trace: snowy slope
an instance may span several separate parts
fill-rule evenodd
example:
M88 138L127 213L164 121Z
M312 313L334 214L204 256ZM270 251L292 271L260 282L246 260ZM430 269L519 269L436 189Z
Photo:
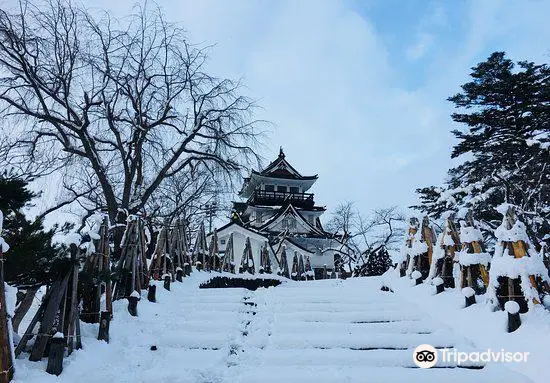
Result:
M550 344L550 313L540 305L536 305L529 313L521 314L522 326L513 333L507 333L507 313L500 311L493 312L490 304L486 303L485 296L476 296L477 304L464 309L464 298L459 289L448 289L442 294L434 295L434 286L423 284L414 287L410 287L410 281L406 278L398 278L389 271L384 278L384 283L391 285L396 294L416 305L425 312L429 312L431 317L451 327L457 333L469 339L482 349L502 350L517 352L529 352L528 362L522 363L505 363L506 367L524 374L536 382L545 383L550 381L550 377L548 348Z
M165 291L160 284L157 289L157 304L142 299L138 306L138 317L130 317L125 302L115 302L115 317L111 325L111 343L95 341L98 326L84 325L84 349L74 353L64 361L64 371L60 377L49 376L44 371L46 361L35 363L19 358L15 383L60 382L239 382L396 382L487 382L512 383L530 382L527 378L499 364L488 365L481 369L458 368L452 363L437 365L444 368L420 369L413 364L412 350L421 343L428 343L438 347L455 347L463 351L477 349L473 343L435 319L401 292L392 293L380 291L380 278L360 278L346 281L334 280L307 282L288 282L274 288L249 291L242 289L198 289L198 283L206 277L207 273L194 273L182 283L173 283L171 292ZM149 350L154 344L159 350Z

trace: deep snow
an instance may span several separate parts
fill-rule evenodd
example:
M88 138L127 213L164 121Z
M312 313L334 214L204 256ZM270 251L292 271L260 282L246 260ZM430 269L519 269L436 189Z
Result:
M96 340L98 326L83 324L83 348L66 358L62 375L58 377L45 374L46 359L38 363L29 362L24 354L17 361L15 383L70 382L243 382L409 382L482 382L516 383L533 381L546 383L548 375L546 371L548 335L548 312L533 313L516 333L505 334L504 312L493 313L484 306L476 305L467 309L460 308L463 297L458 290L432 296L431 286L423 285L411 287L406 277L400 279L391 274L379 277L303 282L288 281L277 287L252 291L241 289L198 289L198 284L216 273L195 272L182 283L173 283L171 292L162 289L162 282L157 285L157 303L148 302L144 294L138 305L138 318L128 315L126 301L115 301L110 344ZM530 351L532 359L522 365L491 363L481 369L451 368L418 369L413 363L412 350L423 342L439 347L454 347L460 351L484 350L488 347L516 351ZM382 283L392 286L394 293L379 291ZM457 367L454 363L438 363L437 367Z

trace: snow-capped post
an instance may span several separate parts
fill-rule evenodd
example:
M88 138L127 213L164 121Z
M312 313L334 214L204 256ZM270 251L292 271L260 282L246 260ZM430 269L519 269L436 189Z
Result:
M46 372L53 375L60 375L63 370L63 361L65 345L65 340L62 332L56 332L53 336L50 342L50 346L47 365Z
M507 331L510 333L516 331L521 325L520 311L520 307L518 303L514 301L507 301L504 306L505 310L508 315L508 327Z
M323 266L323 279L328 279L329 276L328 273L327 265L325 263Z
M9 247L2 237L3 218L3 214L0 210L0 383L6 383L12 380L14 369L14 360L12 335L10 332L11 326L6 304L4 273L4 252L8 251Z
M444 291L445 287L444 281L441 277L437 277L432 280L433 285L436 287L436 294L442 293Z
M453 288L455 287L455 283L453 271L455 260L455 253L458 251L460 242L459 236L455 227L452 214L447 214L445 221L445 227L443 231L439 236L438 241L438 246L433 250L433 254L430 266L430 272L428 278L440 277L444 283L444 287Z
M409 220L409 226L405 242L400 252L401 257L401 261L399 264L400 278L410 274L412 272L413 262L413 257L410 251L416 238L415 236L418 231L419 225L418 218L412 216Z
M164 274L163 277L163 286L166 290L170 291L171 277L169 274Z
M484 294L489 282L489 276L487 268L491 260L491 255L484 250L483 237L481 232L473 218L472 212L470 210L466 215L465 220L460 222L460 233L461 249L457 256L461 271L461 280L460 284L461 288L470 287L474 289L477 294Z
M107 311L102 311L100 315L99 329L98 336L97 340L102 340L108 343L109 343L109 331L110 325L111 313Z
M473 288L469 287L466 287L462 289L462 293L465 298L465 307L468 307L476 303L475 294L475 292Z
M536 252L527 234L525 226L517 216L519 209L512 205L504 204L498 207L498 211L504 216L502 224L494 231L497 242L489 273L489 289L488 293L489 301L503 309L506 302L513 301L519 303L519 313L525 313L535 305L541 303L542 290L547 289L550 281L547 270L538 252Z
M155 284L151 282L148 287L148 291L147 298L149 302L151 302L155 303L156 301L156 286Z
M411 278L413 279L415 287L417 285L419 285L422 283L423 277L421 272L417 270L416 269L413 273L412 271Z
M179 282L183 282L184 271L183 270L181 267L177 267L176 272L176 280Z
M422 223L420 232L415 234L416 238L413 242L412 254L414 257L413 268L422 274L422 280L428 277L432 261L434 246L436 239L434 230L427 216L424 216Z
M137 291L133 291L127 299L128 299L128 312L129 312L131 316L136 316L138 315L137 310L137 305L140 298L141 297L139 292Z

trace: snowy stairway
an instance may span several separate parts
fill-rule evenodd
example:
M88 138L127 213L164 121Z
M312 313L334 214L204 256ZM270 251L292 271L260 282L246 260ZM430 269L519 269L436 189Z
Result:
M389 293L379 291L379 282L372 283L366 278L361 288L336 281L318 281L309 283L289 284L267 290L254 298L257 304L257 314L249 327L249 335L239 364L248 366L238 374L231 374L232 381L241 382L334 382L467 382L492 381L517 383L529 381L523 377L498 365L484 366L481 362L458 365L453 362L439 362L433 369L420 369L413 363L412 354L415 347L421 344L430 344L437 348L455 348L460 351L475 351L471 344L457 336L448 328L431 320L416 307Z
M106 382L129 383L149 382L166 383L224 382L232 349L240 348L243 326L248 321L250 306L243 304L243 298L249 291L242 289L198 289L198 284L190 281L182 284L172 283L172 291L165 291L159 283L157 287L157 303L148 302L143 296L138 305L138 317L132 317L128 314L126 301L117 301L114 305L114 319L110 328L111 340L109 344L96 340L97 325L83 324L84 349L75 353L65 360L63 373L58 377L45 374L44 367L21 358L15 383L53 382L74 383L87 383ZM155 346L157 350L151 350L151 346Z
M290 282L273 288L250 291L238 288L216 289L202 289L190 278L182 284L174 283L170 292L157 287L157 304L142 299L138 306L138 317L129 317L124 300L115 302L115 318L111 325L111 343L96 341L97 326L83 324L84 348L66 359L63 374L58 377L46 375L42 366L21 359L15 383L55 382L68 383L116 382L129 383L149 382L166 383L270 383L399 382L416 383L444 382L459 383L477 382L528 383L527 379L497 364L484 366L471 364L465 368L457 368L455 363L437 364L441 368L419 369L413 364L412 351L418 344L427 343L437 347L455 347L462 352L472 350L472 345L455 335L452 330L432 320L417 308L394 294L379 291L379 280L370 278L342 282L332 280L294 283Z

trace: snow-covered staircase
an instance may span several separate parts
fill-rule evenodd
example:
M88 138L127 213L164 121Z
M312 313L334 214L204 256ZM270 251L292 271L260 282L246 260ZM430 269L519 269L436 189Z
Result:
M336 280L286 285L256 293L257 313L250 325L249 337L242 360L243 370L234 376L236 382L358 382L511 382L516 383L530 380L499 365L486 366L482 363L457 364L452 362L439 362L433 369L418 369L413 361L413 351L419 344L429 344L437 348L455 348L460 351L468 352L476 350L469 342L455 335L452 330L431 320L426 313L419 312L418 308L390 292L380 291L380 281L375 279L358 279L357 282Z
M380 281L374 277L348 281L330 280L298 283L290 282L273 288L250 291L243 289L199 289L189 281L182 284L173 283L171 292L158 288L158 303L150 303L143 298L138 307L139 317L129 317L124 302L117 302L115 316L111 329L111 344L94 341L96 327L84 326L85 349L75 353L65 361L65 370L59 378L48 376L28 362L22 360L16 382L151 382L272 383L375 382L458 382L484 382L515 383L530 382L526 378L498 364L485 365L481 363L458 366L454 363L438 363L434 369L420 369L413 363L412 352L420 343L472 352L475 348L468 341L454 334L452 330L434 321L425 313L396 294L380 291Z

